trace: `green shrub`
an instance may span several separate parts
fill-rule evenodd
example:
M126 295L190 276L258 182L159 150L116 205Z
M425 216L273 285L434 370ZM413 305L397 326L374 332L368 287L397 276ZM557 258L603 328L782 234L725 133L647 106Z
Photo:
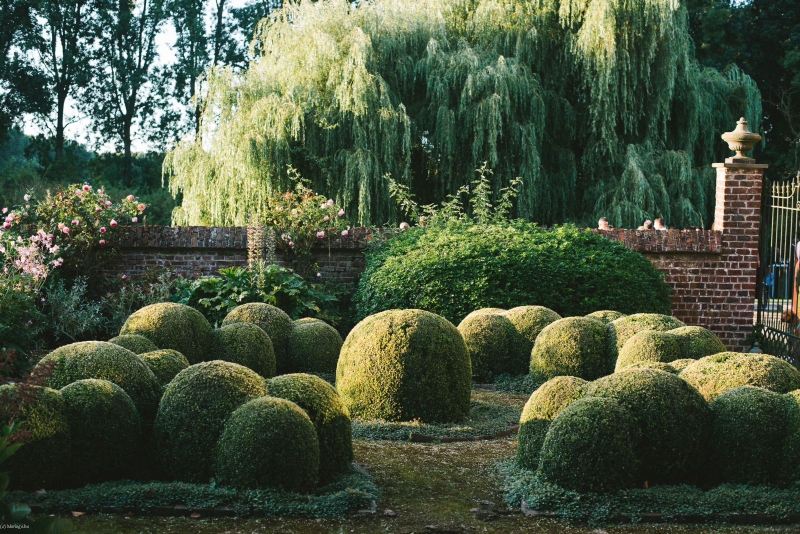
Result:
M599 235L568 226L546 231L533 224L517 221L501 223L481 224L461 222L411 229L381 243L374 242L366 254L366 266L354 298L358 319L384 310L418 308L438 314L457 324L472 310L489 307L506 309L534 303L551 309L563 316L582 315L601 309L614 309L624 313L647 312L668 313L670 309L670 288L663 280L663 275L643 256Z
M122 335L109 339L109 343L113 343L129 350L139 355L144 353L158 350L158 347L146 337L136 334L129 334L125 335Z
M506 313L506 310L499 308L481 308L471 312L462 319L462 322L473 317L486 314L493 315L497 315Z
M637 362L660 362L667 363L678 359L682 356L681 348L677 336L667 332L661 332L650 330L645 330L637 333L626 341L619 353L616 363L616 372Z
M582 397L587 382L577 377L565 376L559 376L548 381L540 386L530 397L525 405L519 421L518 443L516 457L519 464L534 471L538 468L540 451L551 422L561 411L574 401Z
M263 377L268 378L275 376L276 368L276 361L271 339L263 330L254 324L248 323L232 323L213 331L210 355L213 359L227 361L245 366L256 372Z
M527 343L511 322L502 314L482 313L465 319L457 327L464 340L471 360L473 379L480 381L491 381L495 375L504 374L520 375L526 373L529 362L529 353L523 350Z
M778 393L786 393L800 388L800 371L790 364L776 357L764 354L749 354L730 352L725 352L701 358L688 366L681 372L680 376L699 391L710 402L727 390L748 385L763 388Z
M182 371L167 385L160 403L153 431L156 454L164 472L170 479L191 482L207 482L211 474L217 441L229 416L243 403L267 394L265 379L250 369L237 364L217 360L193 365Z
M160 384L164 387L181 371L190 366L188 361L180 352L170 349L165 349L144 353L139 355L154 374Z
M668 372L674 374L678 374L678 371L670 364L665 363L661 362L647 361L640 361L627 366L623 369L653 369Z
M635 486L638 475L638 459L635 451L639 438L639 430L636 420L622 404L613 399L590 397L576 400L564 409L552 422L542 445L538 474L547 481L567 489L583 492L607 493Z
M341 335L334 328L323 321L317 320L306 321L301 319L295 322L289 341L288 349L289 369L295 372L335 373L336 367L343 342Z
M787 411L789 404L784 396L758 387L744 386L727 390L710 403L713 419L710 444L712 464L722 482L749 484L765 484L777 482L779 479L784 441L787 434Z
M363 320L351 331L344 342L337 367L336 382L338 391L353 417L384 419L390 421L406 421L417 419L427 422L457 422L467 418L470 409L471 369L469 356L462 336L454 326L442 317L420 310L393 310L380 313Z
M218 444L215 468L215 477L222 486L230 486L240 490L264 487L277 487L294 492L310 492L316 485L320 459L319 446L315 429L308 415L293 402L272 397L261 397L248 402L237 409L226 423Z
M271 379L267 383L270 396L281 398L295 403L306 412L314 425L319 443L319 481L323 484L328 482L338 475L347 471L353 459L351 419L347 409L335 389L321 378L306 374L288 374Z
M189 306L175 303L159 303L144 307L133 313L126 321L121 330L120 334L139 334L149 339L160 349L173 349L184 355L191 364L195 364L204 360L210 345L213 328L202 314Z
M12 485L15 489L32 490L60 487L67 484L72 453L72 441L65 403L61 394L53 389L34 386L22 386L15 384L0 386L0 426L9 424L11 417L16 417L15 422L21 424L20 433L22 447L3 463L3 471L7 471ZM14 404L20 407L18 413L12 413ZM12 397L22 398L23 402L12 402Z
M276 373L281 374L286 373L288 369L288 343L294 325L291 318L279 308L268 304L260 303L250 303L236 307L226 316L222 323L225 326L236 323L251 323L260 327L269 337L272 342L276 365Z
M682 358L687 359L697 359L726 351L726 348L715 334L709 330L698 326L685 326L668 331L677 337L682 351Z
M554 322L543 329L532 349L530 363L530 373L542 380L547 380L556 376L575 376L589 381L613 372L614 363L613 353L609 351L607 326L598 320L584 317L568 317Z
M546 326L562 318L557 313L550 309L542 306L519 306L504 313L505 317L509 319L518 332L522 335L524 342L522 346L522 352L528 357L539 334Z
M800 481L800 390L796 390L784 395L788 406L787 417L787 434L784 441L780 469L781 481L787 485Z
M128 350L112 343L95 341L86 341L63 346L50 353L37 364L32 373L35 376L42 376L45 386L60 389L76 381L86 379L98 379L107 380L121 387L131 397L139 412L145 432L150 427L157 411L162 389L155 375L140 357Z
M627 316L621 312L610 310L599 310L588 314L587 313L586 317L594 318L599 320L607 324L612 322L618 319Z
M685 368L692 364L697 360L694 359L680 359L669 362L670 367L672 367L677 373L681 373Z
M667 372L651 369L626 369L619 372L597 380L586 386L586 396L613 398L628 409L639 425L641 436L637 449L637 456L641 462L640 483L645 481L651 484L670 484L687 482L698 473L703 462L706 449L710 415L707 403L699 393L677 376Z
M639 313L622 317L611 322L611 332L616 341L616 349L618 353L630 338L637 333L646 330L650 330L664 332L684 326L682 322L675 318L668 315L657 314L653 313Z
M70 483L77 488L88 482L100 482L132 477L137 457L142 455L142 441L141 418L131 398L119 386L106 380L87 379L73 382L60 390L65 403L72 441L72 465Z

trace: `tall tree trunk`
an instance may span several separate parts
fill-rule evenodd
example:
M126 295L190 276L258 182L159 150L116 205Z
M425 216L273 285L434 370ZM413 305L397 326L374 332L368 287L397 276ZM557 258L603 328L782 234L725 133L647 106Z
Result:
M217 5L216 22L214 42L214 53L212 66L216 66L220 60L221 49L222 45L223 20L225 0L217 0Z
M65 140L64 134L65 124L64 126L65 104L67 95L67 91L60 91L59 89L57 97L57 117L56 126L55 149L55 160L58 161L63 157L63 152Z
M129 110L123 117L123 140L124 150L123 173L125 183L129 186L133 185L132 168L132 148L131 150L132 139L131 128L132 130L133 113Z

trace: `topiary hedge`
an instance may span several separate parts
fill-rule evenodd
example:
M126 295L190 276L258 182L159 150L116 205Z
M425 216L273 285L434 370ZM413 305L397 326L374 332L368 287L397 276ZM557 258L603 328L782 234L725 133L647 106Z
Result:
M670 367L672 367L677 373L681 373L685 368L692 364L697 360L694 359L680 359L669 362Z
M586 317L594 318L599 320L607 324L612 322L615 320L625 316L626 315L618 311L610 310L600 310L587 314Z
M226 423L219 439L215 469L215 478L222 486L230 486L240 490L264 487L276 487L295 492L310 492L316 485L319 466L319 446L315 429L308 415L293 402L271 397L261 397L248 402L235 410Z
M710 402L729 389L749 385L766 389L778 393L786 393L800 388L800 372L795 367L783 360L766 354L750 354L727 352L701 358L688 366L679 375L694 387Z
M319 443L319 480L323 485L333 479L336 475L346 472L353 460L352 431L349 412L336 391L330 384L318 377L306 374L289 374L279 376L268 381L267 385L270 396L281 398L295 403L306 412L314 425Z
M153 437L157 457L165 474L172 480L192 482L207 482L211 474L217 441L223 430L225 422L235 409L246 402L267 394L265 379L250 369L234 363L216 360L193 365L179 373L168 385L160 402L153 430Z
M595 319L582 317L568 317L554 322L544 328L537 338L532 350L530 360L530 372L538 379L545 380L562 375L579 377L590 381L613 372L615 354L609 350L608 339L608 327L603 323Z
M158 303L144 307L131 314L121 328L120 334L136 334L146 337L160 349L173 349L184 355L191 364L203 361L209 348L213 328L205 317L198 311L188 306L175 303Z
M503 314L512 324L521 335L524 340L521 350L528 356L531 351L537 337L546 326L560 319L562 317L552 310L543 306L519 306L507 311Z
M190 366L188 361L180 352L170 349L165 349L144 353L139 355L157 378L158 382L164 387L181 371Z
M616 349L617 353L621 350L627 341L637 333L642 331L649 330L664 332L685 326L681 321L668 315L649 313L638 313L616 319L610 323L611 327L610 332L615 339Z
M678 337L669 332L661 332L650 330L645 330L637 333L625 342L617 358L615 370L619 371L633 364L641 362L661 362L666 363L680 359L682 352Z
M623 369L653 369L663 371L674 374L679 374L677 370L670 364L665 363L661 362L647 361L640 361L627 366Z
M261 328L270 338L275 356L276 368L276 374L283 374L288 372L288 344L294 324L289 315L277 307L264 303L249 303L234 308L223 320L222 325L225 326L236 323L252 323Z
M276 358L270 338L261 328L254 324L248 323L232 323L213 331L211 347L209 354L213 359L226 361L239 364L249 368L266 379L276 375Z
M781 476L781 481L786 484L790 484L795 482L800 481L800 390L795 390L785 395L785 399L788 407L787 412L787 420L786 424L787 432L784 442L780 466L778 470Z
M140 354L157 350L159 349L155 344L146 337L136 334L127 334L115 337L109 340L109 342L120 346L140 355Z
M320 320L306 321L302 319L294 322L294 326L289 339L288 350L289 369L294 372L304 372L335 373L340 351L343 344L342 338L335 328Z
M668 331L669 333L675 335L681 347L682 354L681 358L686 359L696 359L715 354L724 352L727 350L717 336L709 330L698 326L685 326Z
M71 485L79 487L89 482L98 482L128 478L133 476L137 458L141 457L142 437L141 418L131 398L117 385L106 380L86 379L71 383L60 390L65 403L72 441Z
M360 280L354 300L358 319L389 309L419 308L438 314L457 324L472 310L490 307L508 309L522 305L535 304L547 307L564 316L584 315L601 309L613 309L625 313L647 312L670 313L670 288L663 280L663 275L642 255L602 236L570 226L544 230L533 224L517 221L492 224L474 224L462 222L416 229L401 233L382 243L373 242L366 255L366 268Z
M519 464L534 471L538 468L540 451L551 422L565 408L574 401L582 397L587 383L586 381L576 377L566 376L559 376L548 381L540 386L530 397L525 405L519 421L518 443L516 455Z
M529 365L530 353L523 350L527 345L525 338L518 332L506 316L501 314L485 313L466 318L458 326L458 331L462 336L468 351L472 366L472 374L474 379L480 381L491 381L494 376L502 374L520 375L526 373Z
M418 418L424 422L457 422L467 418L470 409L471 379L471 365L466 346L459 331L444 318L422 310L391 310L368 317L355 326L345 340L337 366L336 381L338 391L353 417L384 419L390 421L408 421Z

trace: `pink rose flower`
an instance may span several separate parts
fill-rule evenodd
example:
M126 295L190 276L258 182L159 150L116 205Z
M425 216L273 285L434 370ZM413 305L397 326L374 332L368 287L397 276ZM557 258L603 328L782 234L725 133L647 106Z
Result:
M23 217L27 217L28 216L28 212L23 212Z
M348 230L343 230L341 233L342 236L344 237L348 236L349 233Z
M331 199L330 198L327 202L328 207L329 206L333 206L334 205L334 201Z
M132 195L128 195L126 198L129 202L133 202L135 199L134 195L130 194Z
M6 230L11 228L11 224L8 222L4 222L3 227Z
M289 244L290 247L294 247L294 245L295 245L293 241L290 241Z
M83 190L79 189L77 191L76 189L76 194L78 197L82 197L83 193Z
M106 201L105 203L106 207L108 207L112 206L112 202L110 201Z
M99 245L102 246L103 246L107 243L106 242L104 239L100 239L99 241Z
M322 204L321 205L321 209L324 209L328 206L326 205L328 204L324 203Z
M325 236L325 235L324 231L320 231L316 233L316 237L319 238L324 238Z
M326 222L328 222L330 219L330 217L326 215L323 220Z
M131 220L133 223L137 223L138 221L138 217L134 216Z
M106 229L105 227L101 227L99 231L100 231L101 235L102 234L106 233Z
M342 208L338 213L337 215L340 217L343 217L345 214L344 210Z
M278 212L282 212L283 211L283 207L282 206L278 206L277 209Z
M99 206L95 208L95 212L100 212L102 211L102 207Z
M5 206L2 210L2 214L6 214L8 212L8 208L6 207Z
M31 196L29 194L25 194L23 198L26 202L30 200Z
M146 205L143 203L139 203L137 206L137 208L139 212L143 212L146 208Z
M75 219L74 218L71 222L71 223L73 226L77 226L79 224L79 220Z
M123 274L121 278L123 279L121 280L126 280L128 279L127 275Z
M70 233L70 229L67 227L65 226L61 229L63 233L68 235Z
M111 220L110 225L112 228L116 228L118 225L117 221L115 220Z

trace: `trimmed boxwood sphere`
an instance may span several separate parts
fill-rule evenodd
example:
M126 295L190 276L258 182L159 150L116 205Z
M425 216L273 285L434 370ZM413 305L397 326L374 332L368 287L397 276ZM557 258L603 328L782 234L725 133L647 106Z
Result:
M88 482L111 481L132 476L136 459L141 455L142 433L140 416L131 398L117 385L106 380L86 379L73 382L60 390L65 403L72 439L72 456L71 485L79 488Z
M552 420L566 407L574 401L582 397L587 382L577 377L565 376L559 376L548 381L534 391L525 405L521 415L516 456L519 465L535 471L538 467L541 448L548 429Z
M161 400L153 431L157 457L164 471L170 479L191 482L207 482L210 477L218 438L223 430L225 422L235 409L244 403L267 394L265 379L250 369L234 363L217 360L196 364L180 372L168 385Z
M668 315L649 313L639 313L622 317L611 322L611 334L615 337L616 343L616 349L618 353L630 338L637 333L646 330L650 330L663 332L686 326L681 321Z
M678 374L678 371L670 364L665 363L661 362L647 361L640 361L627 366L625 369L654 369L663 371L668 372L674 374Z
M161 384L142 358L127 349L108 342L86 341L63 346L55 350L41 360L34 368L32 374L43 377L45 386L60 389L75 381L92 378L107 380L120 386L131 398L139 411L146 432L155 417L162 391Z
M677 373L681 373L685 368L692 364L697 360L693 359L681 359L677 360L668 363Z
M247 367L266 378L275 377L276 370L275 355L270 337L259 327L250 323L233 323L214 330L212 336L212 348L209 354L215 359L236 363Z
M351 420L347 409L335 389L323 379L309 374L290 374L279 376L268 381L267 385L270 396L281 398L295 403L306 412L314 425L319 443L319 479L322 484L329 482L336 475L347 471L353 459Z
M338 361L336 379L337 389L352 416L364 418L379 418L391 421L458 422L467 418L470 410L471 380L471 365L465 342L456 327L442 317L422 310L389 310L366 318L356 325L345 341Z
M711 435L711 459L721 482L748 484L765 484L777 482L779 478L784 441L787 434L787 411L789 404L784 396L758 387L744 386L731 389L718 396L710 405L713 416Z
M561 319L561 316L549 308L542 306L521 306L510 309L503 314L510 321L517 331L521 334L523 339L522 351L527 357L530 353L537 337L544 328L557 320Z
M532 350L530 362L530 372L539 379L547 380L556 376L574 376L590 380L612 373L614 364L613 354L608 350L607 325L595 319L580 317L569 317L554 322L544 328L537 338Z
M639 437L639 429L636 421L628 409L614 399L606 398L586 397L572 402L552 422L544 440L540 456L538 475L547 481L567 489L582 492L607 493L633 487L637 480L639 464L635 450Z
M800 372L794 366L783 360L766 354L750 354L731 352L724 352L699 359L685 368L680 376L694 387L710 402L727 390L748 385L759 387L778 393L786 393L800 388Z
M641 480L654 484L672 484L692 481L691 477L697 475L704 460L710 417L708 405L702 396L687 383L674 374L654 369L627 369L597 380L587 386L586 396L613 398L626 407L637 421L641 430L641 439L636 453L641 462Z
M785 395L785 399L788 407L787 416L787 434L784 441L780 469L781 481L786 484L791 484L800 480L800 390L795 390Z
M131 314L122 327L120 334L139 334L149 339L160 349L173 349L184 355L191 364L197 363L206 359L206 354L209 348L213 328L205 317L198 311L188 306L175 303L159 303L147 306Z
M682 353L681 358L688 359L696 359L715 354L725 352L726 348L715 334L709 330L698 326L685 326L668 331L676 336L681 347Z
M141 357L154 374L161 385L165 386L181 371L189 366L188 360L179 352L171 349L162 349L140 354Z
M487 307L489 308L482 308L475 310L471 312L462 319L462 322L467 319L480 315L488 314L491 315L505 314L506 310L502 308Z
M241 490L268 487L277 487L294 492L310 492L316 485L320 459L319 446L315 429L308 415L295 403L282 399L266 396L248 402L237 409L226 423L218 444L215 476L220 485L233 487Z
M159 349L156 345L146 337L136 334L127 334L115 337L109 340L109 342L125 348L139 355L143 353L154 351Z
M272 342L276 365L276 373L281 374L288 372L288 344L294 324L290 317L281 309L265 303L249 303L234 308L225 318L222 324L225 326L236 323L251 323L260 327L269 337Z
M616 372L637 362L660 362L667 363L679 359L682 354L680 345L677 336L667 332L661 332L650 330L646 330L637 333L628 340L619 352L616 364Z
M21 403L21 407L14 421L24 425L19 429L25 431L22 447L2 464L2 470L8 472L12 489L31 490L58 488L68 483L72 449L72 442L69 423L63 397L59 392L53 389L36 386L26 386L24 392L20 392L20 385L2 385L0 389L0 425L7 425L10 421L11 397L23 393L28 400Z
M291 371L300 372L335 373L340 351L343 344L342 338L335 328L320 320L307 321L301 320L294 322L294 327L291 334L289 344L289 367Z
M475 315L466 319L459 324L458 329L464 339L471 361L473 378L480 381L491 381L495 375L506 374L518 375L526 373L529 360L529 353L524 350L527 345L525 338L517 331L512 323L505 315L485 313Z
M607 324L613 322L613 321L625 316L627 315L617 311L611 310L599 310L586 315L586 317L594 318L599 320Z

